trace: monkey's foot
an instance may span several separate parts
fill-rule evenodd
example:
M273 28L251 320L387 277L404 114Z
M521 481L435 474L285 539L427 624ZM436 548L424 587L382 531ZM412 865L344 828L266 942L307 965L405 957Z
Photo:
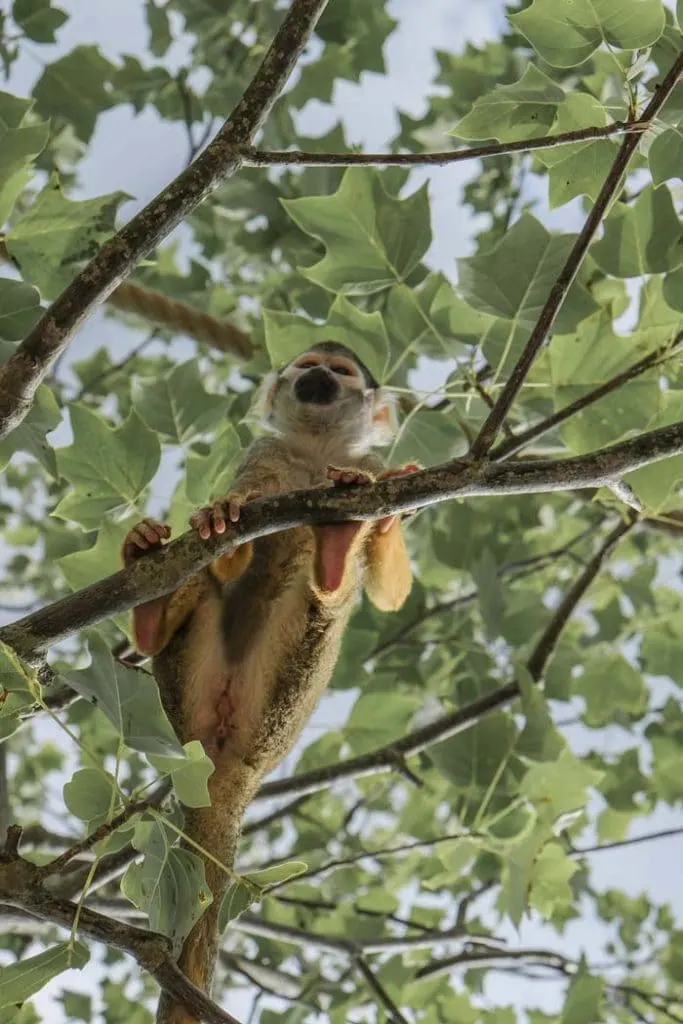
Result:
M358 484L369 484L373 483L375 478L371 473L355 468L342 468L329 465L327 468L327 476L332 482L334 486Z
M163 540L167 540L171 534L170 527L151 518L146 518L134 526L125 537L122 548L122 557L126 566L134 560L161 547Z
M385 470L380 473L377 478L378 481L401 477L413 474L422 471L422 466L417 463L409 463L403 466ZM390 516L378 521L378 530L382 535L390 530L396 520L396 516ZM409 516L415 513L409 512L403 516Z
M212 533L221 534L225 533L227 521L234 523L239 520L242 506L249 501L263 497L263 491L248 491L246 492L232 492L208 506L201 509L191 517L190 522L191 527L198 531L200 538L204 540L209 539Z

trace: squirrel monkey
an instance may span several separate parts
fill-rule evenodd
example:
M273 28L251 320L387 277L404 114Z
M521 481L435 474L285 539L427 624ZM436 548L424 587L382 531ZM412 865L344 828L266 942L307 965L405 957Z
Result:
M186 809L185 833L216 860L205 860L206 877L214 900L187 937L178 963L198 988L210 990L219 943L217 923L220 902L231 878L215 861L232 868L243 814L263 778L290 752L333 673L346 625L363 586L374 605L382 611L399 610L410 593L412 574L398 516L371 522L347 522L295 528L248 542L218 559L171 594L136 607L133 613L134 642L141 653L153 656L153 670L168 715L182 742L199 739L216 767L209 781L211 807ZM360 360L343 345L326 341L310 349L279 371L268 375L262 387L261 417L270 434L251 445L229 493L195 514L189 522L202 539L225 532L226 524L238 521L243 504L260 496L309 488L367 483L420 470L417 463L389 471L369 448L390 439L395 429L393 403ZM124 565L158 548L171 534L167 525L146 518L127 534L122 550ZM194 1024L194 1018L164 995L159 1004L158 1024Z

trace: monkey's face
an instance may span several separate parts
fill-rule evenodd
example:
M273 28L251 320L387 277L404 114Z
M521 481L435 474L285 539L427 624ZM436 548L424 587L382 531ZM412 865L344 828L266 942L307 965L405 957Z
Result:
M265 412L269 424L282 434L304 431L318 435L325 434L345 441L350 450L362 450L382 441L380 426L386 429L390 422L391 403L381 388L369 385L363 369L350 353L321 350L313 348L294 360L278 374L268 391Z

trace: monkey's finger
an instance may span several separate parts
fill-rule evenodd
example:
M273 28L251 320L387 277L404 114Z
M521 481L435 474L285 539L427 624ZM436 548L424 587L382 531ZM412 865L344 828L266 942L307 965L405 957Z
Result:
M190 525L198 532L201 539L206 540L211 536L211 509L205 508L200 510L191 517L190 521Z
M236 500L231 500L229 503L229 517L231 522L235 523L239 520L241 511L241 503Z
M167 539L171 534L171 528L166 524L149 517L148 517L143 521L153 529L159 539Z
M159 542L160 536L151 520L143 520L137 525L136 530L149 544L153 545Z
M222 502L215 502L212 508L213 525L214 529L217 534L223 534L226 528L224 506Z
M142 550L146 550L150 547L150 542L141 529L142 524L138 524L128 535L129 541L135 547Z

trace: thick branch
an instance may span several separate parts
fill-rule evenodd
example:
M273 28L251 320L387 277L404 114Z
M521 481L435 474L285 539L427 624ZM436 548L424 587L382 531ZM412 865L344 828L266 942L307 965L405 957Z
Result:
M388 745L338 763L263 785L255 799L269 798L276 796L309 794L329 787L332 783L348 779L355 779L390 771L399 763L432 745L450 738L471 727L493 712L509 706L521 693L517 680L513 681L453 711L441 716L426 726L416 730ZM569 618L617 544L635 524L630 520L618 524L607 537L595 555L587 564L560 604L534 648L527 662L527 669L534 680L539 680Z
M361 153L357 152L337 153L308 152L297 150L264 151L254 148L244 149L244 166L298 165L307 166L349 166L360 165L383 166L402 166L443 165L492 156L543 149L594 139L603 139L626 133L641 133L650 127L641 120L629 122L617 122L604 126L594 126L561 133L551 134L537 138L487 144L456 150L414 153Z
M624 140L599 194L551 290L530 337L497 400L473 444L470 453L473 458L480 458L488 453L537 355L545 342L591 243L613 199L620 187L624 173L638 145L640 135L631 132ZM645 126L651 123L672 92L683 72L683 54L681 54L665 77L638 120Z
M629 472L683 451L683 423L677 423L583 456L560 460L523 460L496 465L458 460L414 475L342 489L305 491L255 500L244 508L239 522L228 527L223 535L204 542L194 533L187 533L160 551L41 610L0 629L0 640L12 646L22 657L31 657L50 645L121 611L176 590L183 581L220 555L247 541L299 525L354 519L368 520L433 504L452 498L549 492L603 486Z
M65 349L74 333L100 302L105 300L139 262L215 188L243 164L242 148L250 144L285 84L328 0L294 0L258 70L235 108L214 139L200 156L107 243L55 301L0 371L0 437L4 437L23 420L31 407L38 387L53 363Z

